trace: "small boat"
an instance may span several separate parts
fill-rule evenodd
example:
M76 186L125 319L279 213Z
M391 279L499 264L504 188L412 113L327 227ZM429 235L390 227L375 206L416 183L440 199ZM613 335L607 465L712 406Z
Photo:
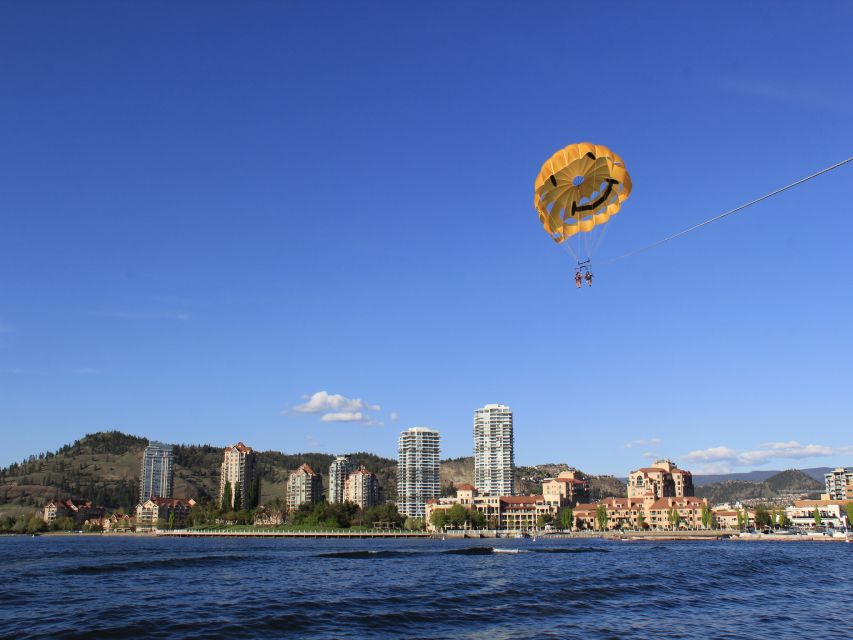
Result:
M508 549L494 548L493 553L515 554L519 554L519 549Z

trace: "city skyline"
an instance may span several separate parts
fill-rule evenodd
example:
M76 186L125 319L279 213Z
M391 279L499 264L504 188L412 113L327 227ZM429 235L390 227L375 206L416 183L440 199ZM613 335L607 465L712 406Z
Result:
M541 38L542 13L508 3L493 13L465 3L444 12L414 5L390 12L378 5L249 4L238 11L197 4L164 19L146 7L123 7L123 18L59 4L42 13L17 2L0 7L4 140L0 164L0 291L0 426L16 435L0 455L0 466L100 430L115 429L167 442L227 444L238 430L261 449L330 452L365 449L393 458L396 431L414 424L441 430L445 456L467 455L471 409L488 402L506 402L517 418L516 465L540 464L557 454L599 474L634 466L637 457L669 456L702 471L849 465L853 344L849 338L852 217L843 215L853 163L694 233L623 261L620 256L848 157L853 126L847 27L851 8L839 4L834 20L806 5L741 7L712 12L698 4L624 5L607 23L614 36L595 58L620 78L594 97L571 82L555 82L551 61L568 54L559 38ZM544 160L568 144L585 141L608 146L624 160L634 187L593 258L595 286L574 289L574 259L546 235L533 208L534 181ZM594 6L554 5L548 13L554 24L596 23L601 13ZM607 449L580 433L607 435ZM251 35L232 47L234 30Z

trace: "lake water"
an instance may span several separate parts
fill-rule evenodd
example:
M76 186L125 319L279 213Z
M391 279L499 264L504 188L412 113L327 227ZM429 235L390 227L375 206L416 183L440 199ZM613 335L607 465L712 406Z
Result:
M97 536L0 537L4 574L0 586L0 633L1 637L102 638L172 637L179 638L288 637L335 638L675 638L853 638L853 545L838 543L706 542L626 542L595 540L500 540L496 541L216 539L169 539ZM490 547L521 550L517 553L490 553Z

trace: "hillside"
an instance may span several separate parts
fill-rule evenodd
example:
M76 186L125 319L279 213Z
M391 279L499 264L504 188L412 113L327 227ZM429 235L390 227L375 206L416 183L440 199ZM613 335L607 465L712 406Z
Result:
M137 502L142 452L148 443L147 439L118 432L102 432L88 435L55 451L31 456L27 461L0 468L0 505L39 507L52 498L71 497L90 500L109 509L133 507ZM174 497L191 497L199 501L210 500L218 494L219 471L224 449L208 445L174 445ZM328 487L327 469L333 458L331 454L315 453L284 454L278 451L257 452L261 483L261 502L284 497L288 473L305 462L324 475L324 487ZM387 497L396 498L396 461L364 452L352 454L353 459L376 473Z
M784 503L796 499L800 499L818 497L823 488L822 484L801 470L787 470L776 474L761 482L754 482L743 480L728 480L696 487L696 496L707 498L712 504L728 502L741 502L745 504Z

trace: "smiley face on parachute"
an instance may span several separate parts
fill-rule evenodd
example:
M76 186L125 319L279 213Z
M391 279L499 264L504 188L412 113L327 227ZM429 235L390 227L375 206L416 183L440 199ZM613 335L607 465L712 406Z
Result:
M589 232L597 225L603 224L619 211L622 203L629 197L631 190L631 179L621 158L605 146L588 143L581 143L568 146L552 155L544 164L535 181L534 204L545 230L559 244L579 232Z

